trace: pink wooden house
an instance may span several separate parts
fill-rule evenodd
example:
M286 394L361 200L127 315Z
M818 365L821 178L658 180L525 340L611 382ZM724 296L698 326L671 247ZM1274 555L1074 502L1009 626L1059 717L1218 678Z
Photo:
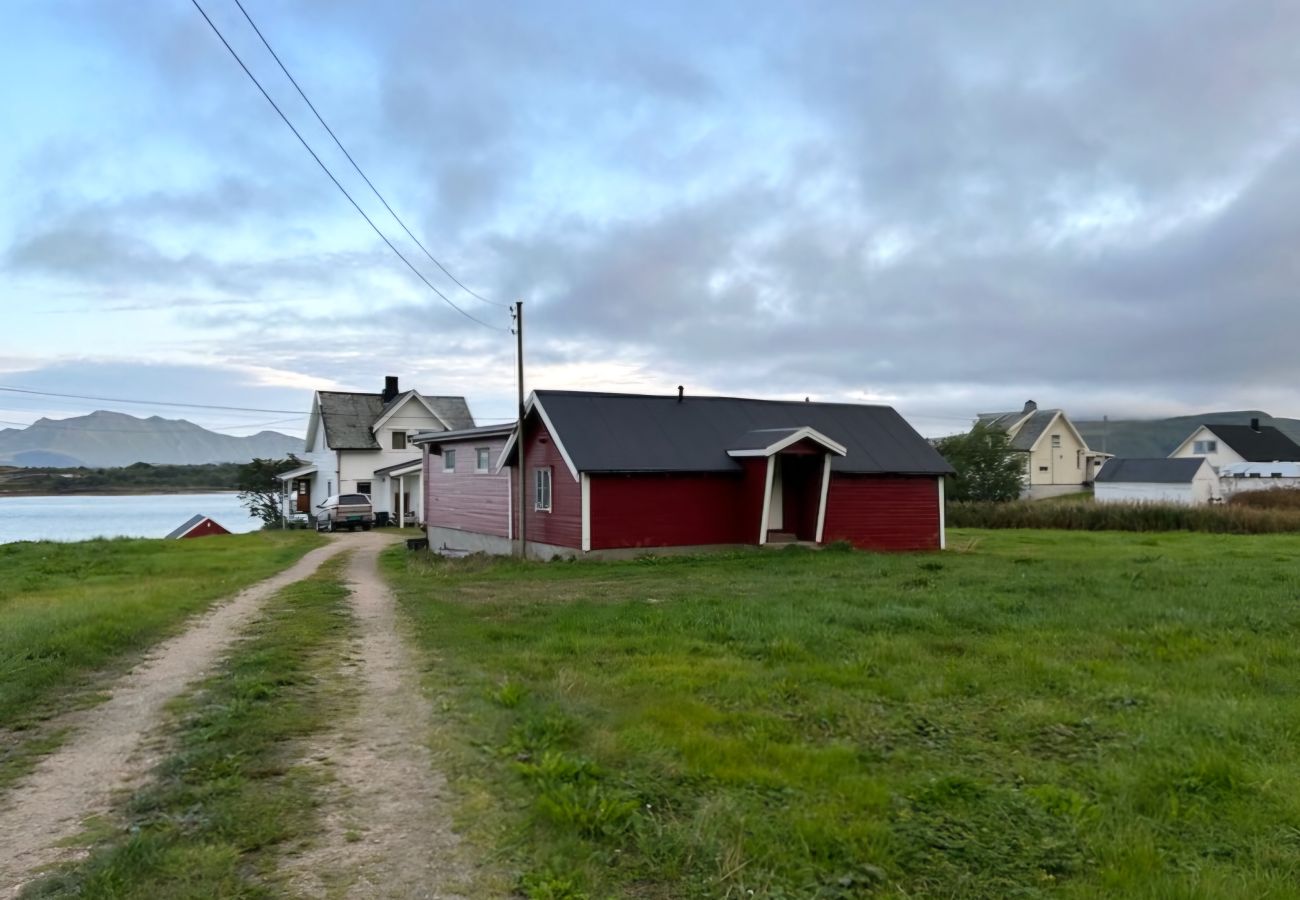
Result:
M512 501L511 469L500 467L501 454L515 427L513 423L444 432L423 432L414 436L411 441L423 451L424 524L432 548L507 553L511 539Z

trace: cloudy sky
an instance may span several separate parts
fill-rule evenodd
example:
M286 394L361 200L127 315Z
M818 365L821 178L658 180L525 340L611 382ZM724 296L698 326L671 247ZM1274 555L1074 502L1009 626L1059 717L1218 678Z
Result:
M159 403L155 406L0 392L0 425L103 408L186 417L237 433L263 425L299 432L312 388L377 389L386 373L427 392L465 394L482 421L508 416L513 406L513 343L505 303L525 300L529 386L713 393L891 402L927 434L956 430L977 411L1019 407L1027 397L1081 416L1159 415L1247 407L1300 416L1300 6L1286 2L870 2L446 3L433 0L243 0L247 10L356 160L428 249L486 304L453 284L402 234L298 98L232 0L199 1L346 188L436 288L491 329L458 314L404 267L328 180L229 55L189 0L7 0L0 35L0 386ZM248 411L187 410L168 402L248 407Z

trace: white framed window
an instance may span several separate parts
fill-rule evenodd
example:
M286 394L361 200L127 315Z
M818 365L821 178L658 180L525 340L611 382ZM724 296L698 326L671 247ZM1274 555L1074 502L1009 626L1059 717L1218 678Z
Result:
M1217 452L1217 441L1213 440L1201 440L1193 442L1193 452L1197 454L1207 454Z
M403 431L392 431L392 449L397 450L404 450L407 446L407 432Z
M1051 437L1051 444L1052 448L1061 448L1061 436L1058 434L1052 434Z
M490 449L485 447L475 449L476 461L475 471L479 473L489 472L490 466Z
M552 471L550 467L535 469L535 510L550 512L552 508Z
M443 472L454 472L456 468L456 451L453 449L443 449Z
M362 494L369 495L372 493L372 483L369 481L357 481L357 492Z

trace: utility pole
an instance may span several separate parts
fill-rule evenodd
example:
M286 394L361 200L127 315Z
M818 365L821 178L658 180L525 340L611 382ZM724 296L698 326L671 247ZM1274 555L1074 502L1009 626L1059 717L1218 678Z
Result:
M515 301L514 312L517 359L517 400L518 404L516 438L518 501L518 525L519 555L521 559L526 559L526 506L525 435L524 362L522 301Z

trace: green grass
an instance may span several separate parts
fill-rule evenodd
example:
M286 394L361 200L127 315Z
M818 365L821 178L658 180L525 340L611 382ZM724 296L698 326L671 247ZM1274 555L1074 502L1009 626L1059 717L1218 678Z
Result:
M93 900L235 898L282 897L274 875L277 852L285 843L309 838L316 825L316 793L321 777L295 765L300 740L327 727L348 697L336 682L337 662L343 652L351 623L340 573L341 560L327 562L315 576L284 589L252 626L219 673L175 706L179 717L172 754L156 768L153 781L135 794L112 827L96 823L97 845L87 858L29 887L23 897L75 897Z
M1073 501L1060 497L1056 500L998 502L949 502L946 508L948 525L955 528L1029 528L1097 531L1125 531L1150 532L1188 531L1218 534L1255 534L1300 533L1300 506L1282 506L1267 508L1241 504L1194 506L1151 503L1102 503Z
M0 740L0 788L27 769L36 755L57 745L57 737L39 727L42 719L95 700L93 689L106 678L127 668L141 652L178 630L186 619L220 599L283 569L324 541L312 532L261 532L252 534L177 541L149 540L98 540L74 543L35 542L0 545Z
M954 531L949 553L904 555L787 551L599 564L444 561L390 550L384 561L428 655L445 722L437 740L460 797L467 836L527 897L1014 897L1256 898L1300 896L1300 536Z

